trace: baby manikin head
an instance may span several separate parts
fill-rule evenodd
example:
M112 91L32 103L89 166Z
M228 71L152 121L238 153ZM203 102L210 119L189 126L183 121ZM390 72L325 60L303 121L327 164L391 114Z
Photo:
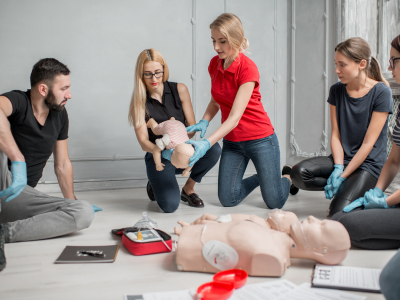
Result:
M348 232L342 224L336 221L330 220L325 220L321 221L310 215L306 220L291 224L290 234L300 248L304 248L305 252L310 254L314 260L322 263L334 265L342 262L345 258L351 246L350 238Z
M192 145L190 144L182 143L177 145L174 149L172 153L171 159L171 163L177 168L182 169L184 169L188 167L190 162L189 158L193 155L195 151Z

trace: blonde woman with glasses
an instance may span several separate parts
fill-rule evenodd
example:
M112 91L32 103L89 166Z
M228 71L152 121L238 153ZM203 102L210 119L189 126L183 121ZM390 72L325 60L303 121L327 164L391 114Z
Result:
M154 134L147 124L150 119L154 119L158 124L168 120L172 117L181 122L187 127L196 123L189 93L187 87L183 84L168 81L169 77L169 71L168 66L162 55L156 49L146 49L140 53L136 63L135 76L135 84L129 111L129 122L134 126L136 135L141 148L146 152L145 161L148 180L147 191L150 200L155 200L161 209L165 212L173 212L178 208L180 200L188 202L189 206L198 207L204 207L204 203L194 191L195 182L201 182L202 177L216 164L220 156L221 150L218 144L208 150L205 156L194 165L190 175L180 194L179 187L175 175L183 173L184 169L176 169L171 163L171 150L163 150L162 155L163 170L157 171L152 152L156 139L163 137ZM193 137L195 133L190 133L189 138Z

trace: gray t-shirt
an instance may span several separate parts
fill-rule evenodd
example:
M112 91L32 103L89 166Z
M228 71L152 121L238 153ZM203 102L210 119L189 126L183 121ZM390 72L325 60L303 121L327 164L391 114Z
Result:
M344 152L344 164L346 167L360 148L362 144L374 111L381 112L387 112L392 113L393 103L391 89L382 82L377 83L365 96L358 98L354 98L349 96L346 89L346 85L339 82L331 86L328 101L332 105L336 106L337 118L338 126L341 137L341 141ZM387 157L386 151L387 147L387 135L388 121L386 120L385 124L376 142L368 156L359 168L368 172L378 179Z

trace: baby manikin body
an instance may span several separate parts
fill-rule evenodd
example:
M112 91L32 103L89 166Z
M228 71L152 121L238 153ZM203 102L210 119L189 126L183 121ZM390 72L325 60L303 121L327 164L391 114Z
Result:
M157 139L152 151L154 161L156 165L156 169L161 172L164 168L164 164L161 163L161 152L165 149L169 150L173 149L171 160L172 165L180 169L185 169L182 174L182 176L187 177L191 169L189 166L189 159L194 153L194 149L192 145L184 143L189 140L185 125L181 122L176 120L172 116L169 120L158 124L152 117L147 123L147 127L151 129L154 134L163 136L161 139Z
M282 276L291 264L290 258L306 258L325 264L333 265L338 264L344 260L350 247L350 238L344 226L338 222L329 220L321 221L311 216L300 223L294 213L274 210L266 220L254 215L233 214L219 217L207 214L190 224L180 221L182 228L174 228L179 237L176 258L177 268L183 271L195 271L213 273L232 268L244 269L250 276ZM221 219L228 222L221 222L217 219Z

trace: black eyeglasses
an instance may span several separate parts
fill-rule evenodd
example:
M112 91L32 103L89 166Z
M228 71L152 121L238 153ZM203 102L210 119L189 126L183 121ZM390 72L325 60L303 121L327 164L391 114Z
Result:
M145 79L152 79L153 76L155 76L155 78L159 78L163 76L164 72L162 71L158 71L160 72L150 73L145 73L141 74L143 75Z
M389 59L389 62L391 69L395 69L395 61L400 59L400 57L393 57Z

